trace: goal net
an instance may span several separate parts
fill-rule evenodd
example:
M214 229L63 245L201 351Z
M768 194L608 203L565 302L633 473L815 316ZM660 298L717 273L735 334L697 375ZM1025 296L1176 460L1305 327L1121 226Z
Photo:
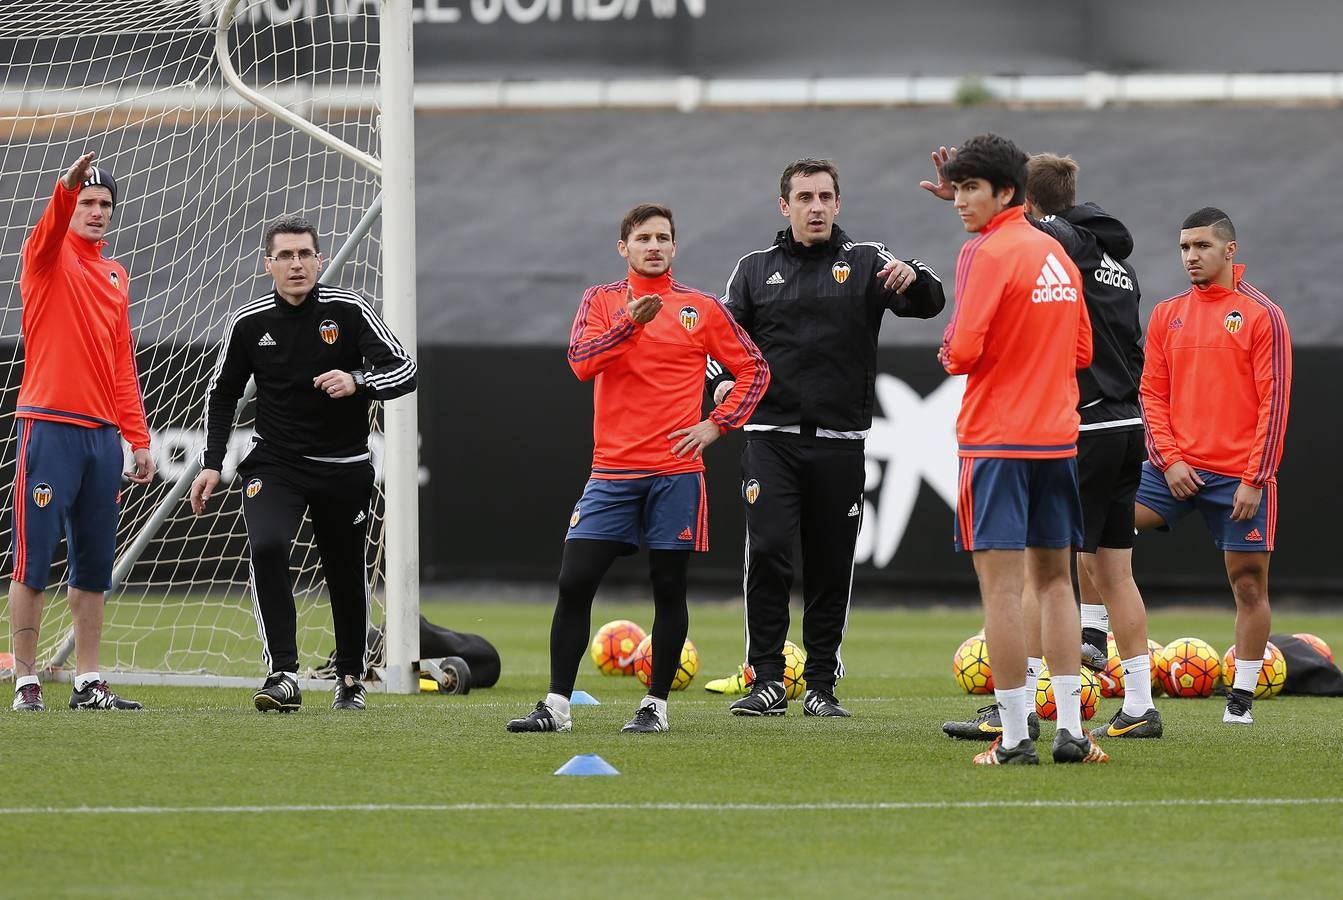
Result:
M131 321L159 476L153 486L125 488L118 541L120 582L108 596L101 668L106 672L247 677L249 684L264 670L248 580L247 549L235 468L250 442L251 409L240 414L224 468L222 490L199 519L178 495L198 466L205 384L232 310L269 290L259 246L266 222L288 213L303 213L319 228L323 251L345 261L323 277L376 299L381 296L381 247L369 212L379 195L379 178L363 165L243 99L223 78L230 65L242 83L365 154L378 156L378 4L298 0L0 0L0 280L6 299L0 326L0 369L4 392L0 484L5 574L12 573L12 493L16 452L13 413L23 368L19 283L21 247L60 175L79 154L92 149L117 179L120 195L105 251L130 271ZM334 646L328 602L310 529L305 522L292 555L302 668L320 668ZM42 625L39 666L72 666L63 544L54 564ZM368 558L376 623L381 617L383 540L382 441L376 412L371 447L379 475ZM233 8L222 32L222 61L216 50L219 6ZM8 646L8 614L0 622Z

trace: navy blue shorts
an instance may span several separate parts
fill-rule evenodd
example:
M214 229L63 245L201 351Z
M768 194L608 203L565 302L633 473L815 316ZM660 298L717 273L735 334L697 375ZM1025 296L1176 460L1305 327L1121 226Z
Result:
M119 432L111 426L91 428L57 422L16 418L18 453L15 481L12 537L13 579L40 592L48 586L52 561L62 536L67 540L69 561L68 584L77 589L99 592L109 590L119 517L123 459Z
M1264 486L1260 504L1256 514L1251 520L1238 522L1231 520L1230 516L1234 506L1234 495L1242 479L1198 469L1194 470L1205 484L1192 499L1178 500L1172 495L1163 473L1149 461L1143 464L1141 478L1135 502L1155 511L1166 523L1159 530L1167 530L1182 518L1197 509L1202 516L1218 548L1224 551L1243 552L1270 552L1274 550L1277 519L1277 488L1275 479L1270 479Z
M957 551L1007 549L1080 547L1083 541L1076 458L1047 459L961 458L955 522L955 546Z
M581 497L572 513L566 540L581 539L618 541L632 546L631 552L639 547L641 540L651 549L692 550L703 552L709 550L707 500L703 472L617 480L592 478L587 483Z

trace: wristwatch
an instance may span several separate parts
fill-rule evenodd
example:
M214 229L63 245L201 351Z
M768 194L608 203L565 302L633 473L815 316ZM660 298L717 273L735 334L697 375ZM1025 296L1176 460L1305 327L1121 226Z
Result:
M367 387L367 377L366 372L359 370L355 370L350 373L354 381L356 393L357 392Z

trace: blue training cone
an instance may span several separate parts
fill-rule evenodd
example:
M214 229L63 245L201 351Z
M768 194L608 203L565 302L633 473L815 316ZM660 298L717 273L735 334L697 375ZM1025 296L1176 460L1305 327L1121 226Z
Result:
M590 776L617 775L621 773L597 754L581 754L573 757L552 774L557 775Z
M588 692L581 690L574 690L570 699L570 705L600 705L600 702Z

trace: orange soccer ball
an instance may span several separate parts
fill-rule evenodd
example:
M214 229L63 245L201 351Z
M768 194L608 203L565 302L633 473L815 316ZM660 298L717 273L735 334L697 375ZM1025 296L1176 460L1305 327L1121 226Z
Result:
M1308 644L1318 652L1332 664L1334 661L1334 656L1330 647L1324 640L1316 635L1309 633L1297 633L1293 636Z
M1285 683L1287 671L1286 661L1280 650L1271 642L1267 642L1264 653L1263 663L1254 694L1255 699L1274 697L1281 692ZM1223 677L1228 690L1234 686L1235 664L1235 645L1231 645L1223 659Z
M1161 674L1163 687L1172 698L1197 698L1210 696L1217 686L1222 667L1217 652L1206 641L1192 637L1183 637L1170 642L1161 652Z
M618 675L629 676L635 674L635 654L640 642L647 636L640 626L630 620L616 620L604 624L596 633L591 644L591 656L598 669L605 675Z
M688 686L698 670L699 658L697 648L688 638L683 644L680 661L671 685L671 690L683 690ZM640 682L646 685L651 684L653 659L652 648L652 635L648 634L640 643L635 651L634 670Z
M968 694L991 694L994 690L994 685L986 640L982 634L976 634L962 642L953 655L952 665L953 675L957 682Z
M1053 720L1057 719L1057 709L1050 672L1046 665L1041 671L1037 683L1035 700L1036 712L1042 719ZM1101 694L1101 686L1096 676L1089 669L1084 668L1080 670L1081 680L1080 710L1082 720L1089 720L1094 717Z

